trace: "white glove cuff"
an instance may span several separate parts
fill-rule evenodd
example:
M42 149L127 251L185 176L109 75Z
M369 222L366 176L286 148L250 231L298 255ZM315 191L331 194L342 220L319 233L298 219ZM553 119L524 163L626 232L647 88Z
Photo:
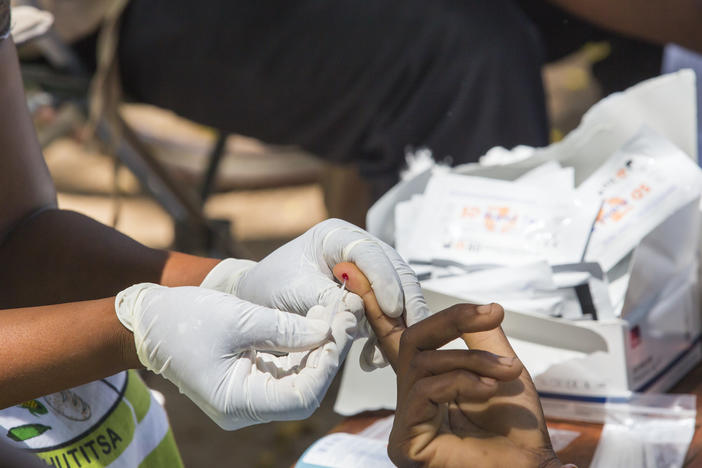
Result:
M257 264L257 262L247 260L230 258L222 261L215 266L207 275L201 283L200 287L215 290L229 294L235 294L238 283L244 273Z
M142 300L144 296L142 292L153 287L161 287L152 283L141 283L132 286L118 293L115 300L115 312L120 322L130 331L134 332L135 311L140 310Z

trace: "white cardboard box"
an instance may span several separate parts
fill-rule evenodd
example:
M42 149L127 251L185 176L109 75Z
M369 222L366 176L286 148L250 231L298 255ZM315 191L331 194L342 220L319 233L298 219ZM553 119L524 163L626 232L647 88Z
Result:
M531 374L539 392L547 416L600 422L603 416L602 403L626 399L631 392L663 392L669 389L702 359L702 350L696 261L693 268L680 273L688 278L673 278L663 292L667 299L637 316L605 322L593 321L572 321L543 317L506 310L503 327L518 354ZM357 364L362 342L356 342L349 354L335 408L339 414L350 415L367 410L394 409L396 397L394 372L389 367L369 373L363 372ZM425 297L431 310L436 311L467 300L425 289Z
M602 403L626 399L630 392L663 392L669 389L701 360L699 297L696 262L694 268L680 273L687 278L672 278L669 287L664 288L665 300L635 316L606 322L592 321L572 321L531 315L506 310L503 328L534 380L547 416L594 421L600 421L602 415L597 407ZM425 296L432 311L440 310L463 300L452 296L425 290Z

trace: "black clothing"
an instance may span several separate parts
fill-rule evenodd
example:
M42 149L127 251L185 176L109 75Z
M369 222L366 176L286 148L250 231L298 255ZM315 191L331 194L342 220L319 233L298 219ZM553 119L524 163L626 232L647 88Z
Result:
M259 2L236 0L197 2L182 0L132 0L123 17L119 56L124 89L136 100L167 108L197 122L278 144L295 144L331 161L359 163L363 175L392 185L408 148L429 147L438 160L450 156L454 163L474 161L494 144L509 147L519 144L540 146L547 143L547 122L540 70L543 60L538 32L520 8L510 0L471 1L461 0L296 0Z

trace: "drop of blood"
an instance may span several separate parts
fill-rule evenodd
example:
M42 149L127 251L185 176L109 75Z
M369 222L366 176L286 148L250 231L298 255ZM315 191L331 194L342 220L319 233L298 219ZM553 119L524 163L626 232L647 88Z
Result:
M344 281L348 281L349 277L347 273L342 273L342 278Z

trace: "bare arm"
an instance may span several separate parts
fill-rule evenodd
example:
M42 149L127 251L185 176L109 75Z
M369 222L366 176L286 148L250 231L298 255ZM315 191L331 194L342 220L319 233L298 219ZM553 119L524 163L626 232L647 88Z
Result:
M133 335L118 320L115 311L115 297L34 307L13 308L0 311L0 360L3 364L0 370L0 409L30 399L106 377L122 370L141 367L135 348ZM209 270L207 265L218 261L173 253L167 257L162 274L162 283L172 285L199 284ZM73 278L86 276L85 272L78 270L75 274L64 271L64 278L57 282L66 286L73 294L80 295L80 285L71 287L67 283ZM52 285L47 293L41 286L33 285L38 297L45 300L54 294L61 295L61 290ZM116 285L109 280L96 281L102 287L108 288ZM127 274L120 279L126 281L140 276L138 272L131 276ZM2 284L0 298L11 291ZM95 273L100 277L109 277L109 270ZM31 287L24 287L23 291L31 291ZM86 296L92 291L85 291Z
M673 42L702 53L702 0L549 0L553 3L583 18L606 28L652 42L661 43Z
M0 246L0 308L9 308L34 306L97 299L111 296L135 283L150 282L169 286L198 285L219 260L148 248L115 230L77 213L57 209L45 211L16 227Z
M108 227L79 214L56 209L54 188L42 156L26 106L15 48L11 40L0 40L0 310L0 336L0 408L34 397L78 385L113 374L121 370L139 366L132 335L117 320L114 309L114 294L134 283L151 282L172 285L198 285L217 260L150 249Z
M218 260L195 257L148 248L108 227L82 215L57 209L54 187L42 155L25 102L15 47L9 39L0 42L0 309L50 304L101 298L111 296L134 283L151 282L172 286L198 284Z
M47 168L41 155L41 150L25 102L22 83L14 45L10 39L0 41L0 241L9 230L24 217L44 207L56 207L55 191Z
M140 367L130 332L120 324L114 312L114 298L39 307L11 309L0 311L0 361L4 363L0 372L0 409L23 401L102 378L126 369Z

